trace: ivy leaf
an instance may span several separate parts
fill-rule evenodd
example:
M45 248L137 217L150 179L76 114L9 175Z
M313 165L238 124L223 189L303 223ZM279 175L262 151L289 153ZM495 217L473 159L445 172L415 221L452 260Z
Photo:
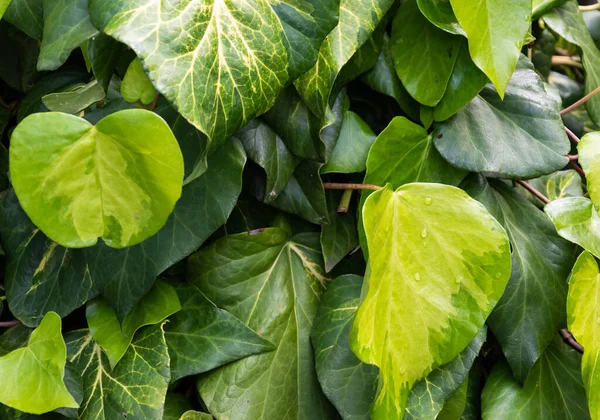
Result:
M0 375L4 378L0 385L0 402L4 404L22 411L35 414L41 414L62 407L78 408L78 404L71 395L63 381L66 359L66 348L61 333L61 319L56 313L50 312L44 318L38 327L32 332L26 347L14 350L0 358Z
M561 169L568 163L567 153L571 150L559 112L561 104L545 91L542 80L535 72L531 63L524 59L520 61L502 100L492 85L486 86L476 98L450 119L436 126L434 133L435 145L443 157L454 165L471 171L496 173L506 177L532 178L551 173Z
M418 7L424 16L433 24L443 30L452 34L467 36L464 30L459 24L455 15L454 14L450 0L417 0Z
M566 2L566 0L533 0L533 7L532 20L536 20L545 15L551 10L560 5Z
M243 233L224 237L190 257L188 268L189 277L211 301L229 312L259 334L277 346L277 351L250 356L212 371L199 379L199 394L213 416L241 419L300 417L324 419L333 417L333 411L321 391L317 381L309 335L319 302L322 282L324 281L318 234L310 233L300 234L290 238L285 230L274 228L268 228L256 234ZM238 387L239 382L245 384L243 388Z
M567 287L566 280L573 263L573 245L558 236L553 224L545 214L519 194L516 190L497 180L486 181L482 176L468 178L461 186L466 192L486 206L489 212L504 226L512 246L512 272L506 290L488 320L488 324L501 345L503 353L507 359L517 380L523 384L532 367L556 335L558 330L564 326Z
M182 415L186 412L192 409L192 405L190 401L182 394L173 392L167 392L164 405L164 409L163 420L179 420Z
M585 94L589 93L600 85L600 53L590 33L579 9L578 1L570 0L544 15L544 21L550 29L557 33L568 41L580 47L582 51L582 62L586 74L585 81ZM596 96L592 96L585 104L587 110L591 118L596 124L600 123L600 97Z
M329 224L322 224L321 231L320 241L323 254L325 270L329 272L347 255L358 245L358 240L356 226L356 219L353 212L337 213L338 205L342 198L342 193L330 190L326 193L329 218Z
M529 180L527 182L551 201L563 198L572 197L582 197L584 193L580 175L574 170L566 170L562 171L559 171L552 174ZM539 201L536 197L536 202L539 203Z
M214 418L212 415L207 413L195 411L190 410L186 412L181 416L179 420L213 420Z
M352 111L346 111L344 115L339 136L337 140L336 145L328 162L320 170L321 174L332 173L351 173L364 172L366 168L366 162L369 150L376 137L370 127L366 124L362 118Z
M171 382L175 381L180 378L206 372L231 362L253 355L277 349L271 342L259 335L230 313L215 306L195 285L187 284L176 284L175 288L182 304L183 309L169 318L169 322L165 327L165 335L171 359Z
M92 37L98 34L98 30L91 24L88 13L87 0L43 0L43 6L44 26L40 54L37 67L40 71L57 69L66 62L71 52Z
M86 317L90 333L95 341L104 351L113 370L126 352L137 330L143 326L157 324L181 309L177 293L170 285L158 279L152 288L124 319L121 325L115 312L108 302L102 298L97 298L89 302L86 306Z
M501 0L486 0L475 3L468 0L450 0L455 16L467 35L470 54L474 62L489 78L495 86L499 95L502 100L518 60L525 36L529 29L532 10L531 0L517 0L509 2Z
M495 365L487 379L482 394L482 418L514 418L526 420L533 420L542 418L550 420L577 419L585 420L590 418L586 404L585 391L582 384L580 371L581 357L577 352L561 341L557 333L556 337L532 369L530 374L522 387L512 376L510 368L506 363L500 362Z
M571 332L585 350L582 357L581 371L587 395L588 405L593 418L598 418L600 414L600 403L596 397L599 389L598 380L600 373L597 369L597 362L599 350L596 338L599 332L598 323L600 316L597 311L600 306L598 301L599 297L598 293L600 273L597 262L591 253L584 251L579 257L573 269L569 284L569 290L567 304L568 327Z
M175 138L167 124L155 114L145 110L131 109L109 115L94 126L79 117L58 113L43 113L30 116L21 122L14 131L11 139L10 156L12 183L21 204L34 223L52 239L64 246L77 248L94 245L101 236L110 247L120 248L136 244L156 233L165 223L181 193L183 177L183 159Z
M12 0L0 0L0 18L1 20L3 16L7 9L11 3Z
M544 210L554 224L559 235L568 240L579 245L600 259L600 217L591 200L583 197L574 197L555 200L547 205Z
M338 2L334 0L301 2L297 0L287 2L255 0L241 4L212 1L205 4L197 4L188 0L174 8L163 8L160 0L142 3L130 0L118 0L108 4L101 0L90 0L89 5L92 22L107 34L128 45L137 53L156 88L171 101L182 115L210 138L216 145L220 144L253 118L269 109L287 80L309 69L316 60L318 48L328 32L335 26Z
M468 384L468 378L460 387L451 397L435 419L438 420L451 420L460 419L465 409L466 405L467 394Z
M577 148L579 155L579 161L586 175L586 186L591 199L599 210L600 206L600 132L594 132L585 135L578 144Z
M276 198L283 190L292 176L298 160L288 149L282 139L265 123L257 119L252 121L241 130L236 135L242 142L249 158L259 165L265 170L267 177L267 181L265 197L265 201L268 202Z
M83 420L103 418L119 418L128 417L155 420L162 420L164 403L169 379L169 360L162 325L147 326L139 332L120 362L112 371L107 358L103 353L99 345L94 342L90 333L84 329L66 334L68 360L73 363L83 379L84 397L77 417Z
M143 104L150 104L154 99L156 95L156 91L154 87L142 67L141 61L136 57L130 64L122 81L120 90L122 95L125 100L132 103L139 101Z
M95 79L87 84L81 85L63 92L53 93L43 96L42 99L43 104L51 111L72 114L76 114L93 104L105 98L105 92Z
M423 15L417 5L417 0L409 0L403 2L393 21L390 42L390 48L394 61L396 71L403 85L413 98L422 104L432 107L436 106L444 95L449 80L456 62L462 38L447 33L429 22ZM422 51L427 51L426 55Z
M12 24L32 38L38 40L42 40L44 22L43 21L43 0L12 0L12 2L8 7L3 17L5 20Z
M511 266L509 244L504 230L483 207L457 188L436 184L407 184L394 192L389 186L372 194L367 200L363 209L363 217L370 255L369 264L368 293L360 307L354 322L350 340L353 351L363 361L380 367L381 382L379 394L372 408L372 418L401 418L413 385L433 369L450 361L474 338L502 294L509 278ZM397 304L399 302L411 302L410 306Z
M86 45L89 59L91 63L92 70L98 82L107 93L108 91L110 82L117 66L118 61L126 47L107 35L101 33L89 39Z

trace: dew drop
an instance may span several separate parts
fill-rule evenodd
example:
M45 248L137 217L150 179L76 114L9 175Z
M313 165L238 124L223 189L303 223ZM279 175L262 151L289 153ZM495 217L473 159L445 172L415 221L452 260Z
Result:
M426 238L428 233L426 228L424 228L421 232L421 236L422 238Z
M600 324L600 317L597 317L596 319L596 323L599 324Z
M420 281L421 279L420 275L417 271L414 275L414 277L416 281Z
M455 282L456 284L460 284L462 282L463 278L460 276L455 278Z
M424 200L424 202L426 205L430 205L432 202L432 198L428 197L427 196Z
M498 272L497 274L496 272L495 278L497 278L497 279L501 277L502 273Z
M404 367L400 367L399 370L400 374L403 374L401 375L405 374L406 371Z

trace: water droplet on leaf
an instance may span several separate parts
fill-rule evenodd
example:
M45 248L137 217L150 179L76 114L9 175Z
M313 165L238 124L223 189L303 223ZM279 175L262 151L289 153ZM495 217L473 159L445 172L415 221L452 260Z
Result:
M414 277L416 281L420 281L421 279L420 275L417 271L414 275Z
M496 272L495 278L497 278L497 279L501 277L502 273L498 272L497 274Z
M426 205L430 205L432 202L432 198L428 197L427 196L424 200L424 202Z

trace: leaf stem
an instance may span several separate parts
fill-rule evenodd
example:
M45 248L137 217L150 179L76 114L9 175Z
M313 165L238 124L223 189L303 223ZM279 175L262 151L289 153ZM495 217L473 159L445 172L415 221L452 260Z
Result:
M600 92L600 86L598 86L598 87L568 107L562 110L560 113L561 116L567 114L577 108L586 103L589 99L595 95Z
M568 157L570 161L577 161L578 159L578 155L567 155L567 157Z
M342 214L348 212L350 206L350 202L352 197L353 189L345 189L339 205L337 212Z
M551 63L554 66L562 66L560 65L574 67L579 69L583 69L583 66L581 62L575 60L571 57L564 56L558 55L552 56Z
M325 189L344 190L349 190L347 189L356 190L371 190L376 191L382 189L382 187L376 185L370 184L343 183L325 182L324 181L323 186Z
M596 4L588 5L583 5L579 6L579 10L582 11L588 11L599 10L600 8L600 3L594 3Z
M572 160L569 161L569 166L570 166L583 178L585 178L585 173L581 167L576 163Z
M564 342L583 355L584 351L584 347L580 344L578 343L574 337L571 332L566 329L562 329L558 331Z
M535 196L540 200L546 204L550 203L550 200L540 192L532 186L525 181L521 180L517 180L516 182L522 186Z
M14 320L10 321L6 321L0 322L0 328L6 328L14 326L21 325L22 323L21 321L17 320Z
M576 144L578 144L580 141L579 137L573 133L570 129L565 126L564 128L569 138Z

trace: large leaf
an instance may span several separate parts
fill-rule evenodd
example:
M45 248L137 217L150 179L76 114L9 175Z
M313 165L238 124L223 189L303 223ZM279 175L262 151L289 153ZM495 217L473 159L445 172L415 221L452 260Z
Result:
M21 204L32 220L44 233L63 246L79 248L94 245L101 236L107 245L117 248L134 245L155 234L165 223L181 193L183 178L183 159L176 140L167 124L155 114L143 109L121 111L104 118L95 126L76 116L58 113L42 113L29 116L18 125L11 138L10 159L12 183Z
M41 414L62 407L78 408L78 404L68 391L63 380L65 374L66 354L66 346L61 334L61 318L53 312L46 314L39 327L32 332L26 347L14 350L0 358L0 375L3 379L0 383L0 402L4 404L22 411L35 414Z
M506 363L500 362L495 365L487 379L482 394L482 416L484 420L498 419L535 420L541 419L554 420L574 419L585 420L590 418L586 404L585 392L583 386L580 373L581 357L577 352L561 341L557 333L556 338L547 349L532 370L523 387L513 378L510 368Z
M319 302L321 285L324 280L318 234L300 234L290 238L285 231L277 228L269 228L254 234L243 233L224 237L191 257L188 268L190 279L218 306L228 311L259 334L277 346L276 351L250 356L212 371L199 379L199 391L210 412L218 417L239 419L278 418L300 419L304 418L327 419L333 416L332 409L322 394L317 381L309 335Z
M553 201L544 208L544 210L554 224L559 235L566 239L579 245L600 259L600 217L596 209L591 200L583 197L573 197Z
M327 34L337 23L338 0L281 1L275 0L225 1L221 0L186 1L173 5L164 6L162 1L117 0L109 2L102 0L89 0L89 6L92 22L108 34L131 47L140 58L156 88L174 104L182 115L210 138L216 147L254 117L268 110L286 82L309 69L316 61L319 47Z
M585 93L589 93L600 85L600 53L590 33L578 7L578 2L574 0L570 0L544 15L544 21L550 28L568 41L577 45L582 49L582 63L586 72L585 83ZM590 98L585 105L590 116L596 124L600 123L600 97L597 95Z
M493 86L489 85L462 110L445 122L437 125L434 133L436 146L440 153L453 165L475 172L490 172L509 177L535 177L548 174L563 168L568 162L567 154L570 150L570 145L559 113L561 104L546 92L542 81L529 61L521 59L502 100Z
M90 332L94 340L104 351L112 369L119 362L127 350L137 330L143 326L156 324L181 309L180 303L176 291L168 284L159 280L125 318L121 325L114 310L104 298L97 298L89 302L86 307L86 318Z
M259 335L230 313L215 306L194 284L176 284L175 288L182 304L182 310L170 317L165 327L165 335L171 359L171 381L187 376L206 372L233 361L255 354L275 350L275 345Z
M340 8L339 23L327 36L320 49L317 62L309 71L301 76L295 83L296 88L311 110L319 117L329 122L332 118L330 114L331 99L335 97L334 87L337 77L342 68L369 37L392 4L394 0L340 0Z
M37 66L38 70L55 70L65 63L73 49L78 47L92 37L98 34L98 30L91 24L88 13L87 0L43 0L44 13L44 27L40 53Z
M599 321L600 315L600 271L593 255L585 251L579 257L573 269L569 284L569 289L567 305L568 326L570 331L585 350L583 355L581 368L583 381L586 390L588 405L593 419L600 418L600 402L597 397L600 390L600 372L596 366L600 351L598 337L600 333Z
M435 368L452 360L476 335L502 294L509 278L511 265L509 244L504 230L482 205L457 188L438 184L408 184L395 191L387 187L369 196L363 209L363 217L369 250L368 293L360 307L353 325L351 343L353 350L362 361L380 366L381 383L379 394L372 409L373 418L401 418L412 386Z
M43 21L43 0L13 0L9 7L7 8L3 18L31 37L38 40L42 40L44 22Z
M417 5L417 0L408 0L403 2L393 22L390 45L396 71L403 85L413 98L422 104L432 107L436 106L443 97L457 59L462 38L450 34L438 28L423 16Z
M84 420L93 419L107 420L127 417L138 419L163 420L163 407L169 379L169 360L162 325L154 325L140 330L121 361L115 368L111 369L107 358L103 353L99 345L94 342L89 331L83 330L67 333L66 338L69 361L74 364L83 379L84 387L84 397L78 413L78 419Z
M598 210L600 207L600 132L594 132L585 135L577 145L577 149L579 153L579 161L585 173L586 179L586 187L589 193L591 199Z
M471 196L485 205L488 210L505 228L512 246L512 273L505 292L490 316L488 323L499 342L516 378L520 383L524 382L530 370L560 329L565 327L565 306L567 290L566 281L574 260L573 245L558 236L554 226L547 216L514 189L497 180L486 181L482 176L474 176L461 185Z
M470 53L476 65L486 74L496 87L501 99L503 97L517 63L526 33L529 29L532 10L531 0L514 0L509 2L502 0L483 0L475 2L468 0L450 0L455 16L467 35Z

